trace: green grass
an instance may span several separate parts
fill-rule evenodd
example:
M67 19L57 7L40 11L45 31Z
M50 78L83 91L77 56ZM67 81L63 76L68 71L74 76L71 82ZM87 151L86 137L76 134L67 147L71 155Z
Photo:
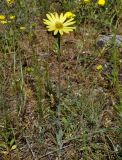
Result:
M98 37L102 34L108 35L109 34L117 35L122 33L121 27L122 25L122 1L107 3L103 7L96 5L96 1L85 5L82 1L75 1L71 0L55 2L56 1L22 1L16 1L11 5L7 5L5 1L0 1L0 6L2 6L2 10L0 10L0 15L6 15L8 20L10 15L15 15L16 18L7 24L0 24L0 159L7 160L13 159L17 160L24 159L24 160L39 159L43 160L52 159L81 160L121 160L122 156L121 154L122 148L121 140L122 138L122 106L121 63L121 48L117 48L115 41L112 49L104 48L99 48L96 44ZM58 118L57 107L59 98L58 95L58 88L59 84L58 77L58 71L57 42L52 33L47 33L46 29L43 23L43 19L48 12L64 12L73 11L76 15L77 27L76 31L68 35L61 36L61 60L60 105L61 109L60 114ZM103 70L97 70L98 64L103 66Z

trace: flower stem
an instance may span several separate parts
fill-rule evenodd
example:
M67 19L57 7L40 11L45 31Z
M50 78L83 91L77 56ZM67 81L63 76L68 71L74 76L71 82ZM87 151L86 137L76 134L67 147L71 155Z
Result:
M60 34L58 34L58 105L60 106L60 91L61 77L61 53L60 48L61 50L60 43ZM60 112L60 107L58 109L58 115Z
M58 140L59 152L58 151L59 160L60 160L61 156L62 142L62 134L61 119L61 47L60 42L61 44L61 38L59 33L58 35L58 102L57 109L58 123L58 127L59 131L58 129L58 136L57 134L58 138L57 142Z

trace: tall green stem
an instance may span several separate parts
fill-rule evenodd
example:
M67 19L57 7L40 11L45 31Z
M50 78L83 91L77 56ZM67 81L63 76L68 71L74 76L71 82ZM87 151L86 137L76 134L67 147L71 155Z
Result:
M60 34L58 34L58 109L57 107L58 111L58 116L60 117L61 108L60 105L60 93L61 95L60 91L61 77L61 51L60 42L61 38L60 40Z
M61 38L59 33L58 35L58 101L57 110L58 122L58 126L59 132L58 130L57 138L59 149L58 157L59 155L59 160L61 159L61 155L62 143L62 134L61 119L61 87L60 89L61 85L60 87L61 83L61 47L60 42L61 44Z

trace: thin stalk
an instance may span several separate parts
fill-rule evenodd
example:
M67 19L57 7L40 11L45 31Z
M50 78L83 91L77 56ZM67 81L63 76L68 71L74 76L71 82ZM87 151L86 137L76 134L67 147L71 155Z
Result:
M60 91L61 77L61 53L60 40L60 36L58 33L58 109L57 107L58 113L58 117L60 117L61 108L60 103L60 98L61 94Z
M58 129L59 129L58 133L57 138L59 148L58 157L59 155L59 160L61 159L61 155L62 145L62 134L61 119L61 43L60 45L61 41L61 38L59 33L58 35L58 102L57 109L58 123Z

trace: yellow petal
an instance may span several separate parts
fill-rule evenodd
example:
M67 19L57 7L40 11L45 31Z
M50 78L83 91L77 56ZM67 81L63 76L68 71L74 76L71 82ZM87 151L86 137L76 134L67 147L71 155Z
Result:
M48 20L44 19L43 23L47 25L50 25L55 24L55 23Z
M63 29L64 32L68 33L73 31L73 29Z
M68 26L76 23L76 21L72 21L71 19L67 21L64 23L64 26Z
M55 36L58 32L58 30L55 30L54 33Z
M54 31L56 29L54 27L48 26L47 27L48 31Z
M58 13L55 13L55 17L57 21L60 21Z
M54 14L52 13L50 13L51 16L54 21L56 19Z
M64 29L76 29L76 27L73 27L65 26Z
M56 21L49 15L51 14L46 14L46 15L49 20L49 21L54 22Z
M63 29L59 30L59 32L62 36L63 34L63 30L61 30Z
M66 19L66 18L63 14L62 12L60 15L60 21L63 23Z

